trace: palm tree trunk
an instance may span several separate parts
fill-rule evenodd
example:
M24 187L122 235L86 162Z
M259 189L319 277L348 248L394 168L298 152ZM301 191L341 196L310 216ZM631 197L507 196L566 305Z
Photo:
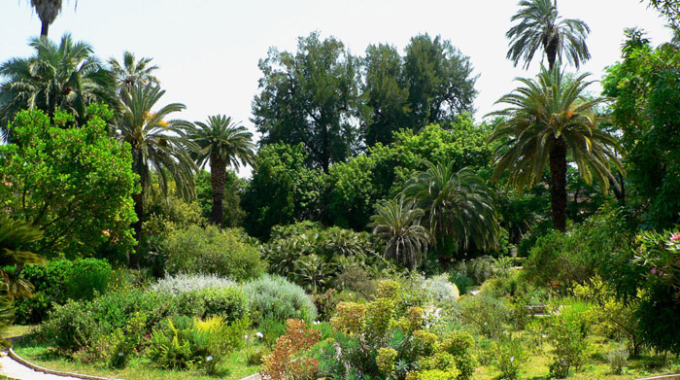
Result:
M140 269L139 254L141 250L142 238L143 238L142 231L144 211L144 191L140 192L142 193L132 195L133 201L135 202L134 209L138 219L132 226L134 230L136 242L133 252L128 255L129 267L131 269Z
M557 55L558 42L557 40L553 40L548 43L545 47L545 51L548 61L549 66L549 70L553 69L556 61Z
M563 138L559 138L554 143L550 154L549 161L551 176L551 183L550 187L551 195L551 208L553 223L555 229L563 232L566 230L567 194L566 190L567 172L566 143Z
M223 201L226 182L226 161L216 156L210 156L211 174L211 180L213 204L212 207L212 223L219 226L222 224L224 215Z
M41 20L41 37L47 38L48 36L49 25L51 25L48 22L44 21Z

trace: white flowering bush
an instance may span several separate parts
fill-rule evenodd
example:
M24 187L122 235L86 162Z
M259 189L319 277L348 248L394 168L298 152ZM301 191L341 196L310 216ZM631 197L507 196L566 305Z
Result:
M150 290L159 293L177 295L188 292L211 288L215 289L219 289L236 286L236 282L230 279L208 274L179 274L175 275L168 275L151 286Z
M456 285L449 281L446 275L438 275L424 281L422 287L428 297L437 305L451 305L459 298L459 291Z

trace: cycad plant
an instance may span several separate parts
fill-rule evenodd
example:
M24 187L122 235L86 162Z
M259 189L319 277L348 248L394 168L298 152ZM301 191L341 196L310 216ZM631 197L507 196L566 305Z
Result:
M185 109L184 104L174 103L162 107L155 111L153 109L166 91L152 84L135 86L124 102L122 114L116 123L117 130L116 139L131 145L133 160L133 170L140 178L141 192L133 196L138 221L134 225L137 242L136 250L138 250L142 239L142 228L145 198L149 188L152 172L156 174L161 190L167 194L169 176L173 178L176 189L181 196L192 196L194 192L193 172L197 169L189 152L196 147L185 136L190 123L179 120L166 120L167 116ZM139 268L137 253L130 254L129 263L132 268Z
M253 135L247 128L232 121L231 117L223 115L209 116L206 123L196 121L194 126L190 127L187 138L198 146L199 150L196 155L196 161L203 168L209 161L211 170L211 182L213 202L212 209L212 223L221 226L224 216L224 208L223 203L226 181L226 167L230 166L238 169L242 165L252 164L255 157L255 146L252 140Z
M594 108L603 102L602 98L588 99L584 97L585 90L592 82L585 81L589 74L582 74L571 79L566 77L559 67L549 70L543 67L537 79L517 79L523 86L504 96L496 103L507 104L508 108L489 114L503 117L489 138L490 142L501 138L504 144L499 144L496 153L496 168L492 178L496 182L505 171L509 171L508 184L517 187L519 191L541 180L545 167L549 164L551 179L550 186L552 215L554 228L561 231L566 230L567 182L567 168L569 159L577 165L580 175L590 184L595 177L606 193L610 182L617 184L610 170L612 163L623 173L622 165L617 153L622 150L616 138L600 130L596 123Z
M585 41L590 31L589 27L583 21L576 19L562 19L557 10L557 0L521 0L519 4L520 10L512 17L511 22L520 21L505 34L510 41L510 48L506 57L514 62L515 67L522 58L525 62L524 68L528 67L536 52L542 50L548 61L548 66L552 69L559 58L565 55L568 60L578 68L581 62L585 62L591 57Z
M376 205L377 214L372 217L373 234L386 241L384 255L388 258L393 258L407 267L413 269L418 267L422 262L428 246L433 241L428 229L421 225L421 220L425 214L423 210L416 207L414 200L407 199L403 194L395 198Z
M449 242L453 242L455 248L470 248L473 244L476 248L484 250L496 249L499 229L495 203L495 195L491 189L485 185L481 178L466 168L456 171L453 167L454 162L435 164L425 160L426 170L415 174L405 185L404 193L415 200L417 206L424 210L424 223L435 237L437 244L445 245ZM440 254L440 261L446 259Z

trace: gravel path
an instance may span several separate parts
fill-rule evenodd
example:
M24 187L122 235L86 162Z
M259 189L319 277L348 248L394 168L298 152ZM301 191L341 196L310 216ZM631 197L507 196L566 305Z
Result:
M32 369L21 364L10 357L4 352L0 358L0 374L4 375L11 378L21 380L83 380L73 377L65 377L39 372Z

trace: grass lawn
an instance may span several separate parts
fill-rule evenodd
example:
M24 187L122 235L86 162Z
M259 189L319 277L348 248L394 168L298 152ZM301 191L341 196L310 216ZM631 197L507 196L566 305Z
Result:
M118 370L106 368L98 365L77 363L50 353L46 346L23 347L20 342L14 348L17 353L24 358L38 365L52 369L100 376L140 380L213 380L217 377L227 380L236 380L261 371L261 366L247 366L247 354L254 348L246 348L234 353L224 361L221 367L222 371L218 376L207 376L191 370L179 371L166 370L157 368L146 358L137 358L132 360L127 368Z

